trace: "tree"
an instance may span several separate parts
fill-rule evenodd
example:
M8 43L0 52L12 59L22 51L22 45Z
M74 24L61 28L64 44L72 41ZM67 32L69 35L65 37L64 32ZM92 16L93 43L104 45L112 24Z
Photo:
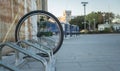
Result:
M105 15L105 21L109 23L111 23L112 19L116 16L111 12L106 12Z
M84 16L78 16L73 19L70 19L72 20L68 22L71 24L76 25L80 27L81 30L82 28L83 30L84 26L82 23L84 20Z
M89 13L86 17L87 22L88 21L91 26L89 26L93 28L94 26L94 22L96 24L98 21L98 14L96 12L93 12ZM87 25L87 27L88 27L88 26Z
M90 25L92 25L93 28L94 24L94 20L97 28L98 24L104 24L105 21L106 23L106 21L110 23L113 18L114 18L114 14L110 12L111 13L108 12L92 12L90 13L86 16L86 20L89 21ZM103 13L106 15L103 17Z
M87 29L89 27L88 25L90 24L90 27L92 27L93 28L94 27L94 23L95 23L95 28L97 28L98 25L100 24L104 24L104 21L108 21L110 23L112 19L114 18L114 14L112 12L100 12L100 11L99 12L92 12L87 15L86 15L86 22L87 22L86 26L87 26ZM76 17L69 22L70 24L78 25L80 27L80 29L84 29L84 24L83 23L84 22L84 16L78 16ZM103 17L103 13L106 15ZM88 23L90 23L88 24Z

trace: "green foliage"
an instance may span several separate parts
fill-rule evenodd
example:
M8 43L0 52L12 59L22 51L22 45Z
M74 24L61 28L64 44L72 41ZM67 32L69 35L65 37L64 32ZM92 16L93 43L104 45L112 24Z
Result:
M42 15L37 23L38 27L41 28L46 28L47 24L47 22L46 22L44 17Z
M38 28L46 28L47 24L47 22L43 21L40 22L40 27Z
M80 22L81 24L84 19L84 16L78 16L73 19L70 20L72 21L68 22L71 24L78 25Z
M99 32L101 33L111 33L112 32L112 28L106 28L102 31Z
M51 32L38 32L37 35L37 37L48 36L52 36L54 34Z
M94 18L97 23L98 16L97 13L93 12L91 13L86 16L86 20L93 24L94 23L94 19L93 21Z
M73 19L70 19L72 20L68 23L75 25L77 25L81 28L83 28L83 24L82 23L84 20L84 16L78 16Z
M86 17L86 20L90 22L92 25L94 22L93 18L94 19L95 19L96 24L101 24L105 22L103 21L107 21L112 22L110 21L114 18L114 14L110 12L111 13L107 12L91 12L93 13L89 13ZM104 13L104 17L103 15Z
M99 26L98 25L98 24L102 24L106 21L109 21L109 24L114 17L114 14L110 12L93 12L89 13L88 15L86 15L85 19L86 17L87 24L86 24L88 28L88 23L90 23L91 27L94 27L94 21L96 25L95 27ZM81 23L84 22L84 16L77 16L77 17L73 19L68 23L72 24L77 25L82 29L84 28L84 24ZM103 15L103 14L105 14L104 18Z

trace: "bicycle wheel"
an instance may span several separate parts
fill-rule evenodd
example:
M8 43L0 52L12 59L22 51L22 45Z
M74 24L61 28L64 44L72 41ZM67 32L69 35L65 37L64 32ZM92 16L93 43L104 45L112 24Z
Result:
M19 21L16 27L15 32L15 38L16 42L20 40L31 40L33 39L39 42L40 43L50 47L52 50L53 48L53 54L55 54L60 48L62 44L63 40L63 30L61 24L57 18L55 16L48 12L39 10L34 10L36 11L32 11L23 16Z

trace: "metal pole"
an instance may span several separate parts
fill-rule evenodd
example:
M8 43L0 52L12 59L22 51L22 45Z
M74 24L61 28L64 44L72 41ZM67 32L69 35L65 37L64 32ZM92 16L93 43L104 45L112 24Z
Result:
M95 19L93 19L94 23L94 32L96 27L95 20Z
M83 3L84 9L84 29L86 29L86 4L88 4L88 2L81 2L82 5Z
M105 13L102 14L103 18L103 25L105 22Z
M84 6L84 29L86 29L86 4L82 5Z

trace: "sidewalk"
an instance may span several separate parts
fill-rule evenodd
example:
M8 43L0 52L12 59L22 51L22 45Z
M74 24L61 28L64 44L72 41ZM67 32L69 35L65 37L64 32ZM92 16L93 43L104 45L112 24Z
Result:
M120 71L120 34L100 34L98 35L80 35L80 36L68 39L65 39L63 45L60 50L56 55L56 71Z
M56 71L120 71L120 34L109 34L89 35L85 34L87 35L82 35L75 37L69 37L66 39L65 39L61 48L55 56L56 60ZM30 62L25 65L21 65L21 67L22 71L44 71L42 66L41 63L37 62ZM4 62L10 62L10 64L13 64L13 62L11 61L15 60L14 55L11 59L11 57ZM4 71L4 69L0 69L0 71Z

